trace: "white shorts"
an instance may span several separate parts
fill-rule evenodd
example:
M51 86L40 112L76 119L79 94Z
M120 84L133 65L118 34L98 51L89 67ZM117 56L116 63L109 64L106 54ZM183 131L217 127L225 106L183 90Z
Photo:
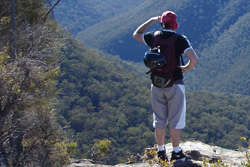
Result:
M186 103L185 90L185 86L181 84L174 84L172 87L168 88L159 88L152 85L151 88L151 99L153 114L153 127L156 128L166 128L169 123L169 129L182 129L185 127L186 115Z

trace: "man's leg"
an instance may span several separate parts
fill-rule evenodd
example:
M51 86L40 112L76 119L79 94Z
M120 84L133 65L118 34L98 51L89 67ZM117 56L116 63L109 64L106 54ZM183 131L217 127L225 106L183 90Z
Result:
M164 143L165 138L165 134L167 123L168 123L167 118L167 100L165 95L164 94L164 89L158 88L154 86L152 86L151 89L151 99L153 114L153 126L155 129L155 137L157 145L157 152L158 158L162 159L164 161L168 161L168 160Z
M170 135L173 147L179 147L180 140L180 136L181 130L179 129L170 129Z
M186 161L188 160L188 158L182 151L179 146L180 142L180 137L181 129L170 129L170 135L173 147L172 158L171 156L171 161L175 160L179 160Z
M164 145L165 135L165 128L159 129L160 128L155 128L155 135L156 141L158 146Z
M164 143L165 137L165 128L155 128L155 136L157 144L157 150L158 158L162 159L164 162L165 160L168 161L168 160L165 147Z
M166 94L168 98L168 103L169 111L168 115L170 132L170 136L173 147L173 151L177 153L180 151L179 144L180 144L180 140L181 128L182 130L185 126L186 112L186 106L185 89L184 85L180 85L176 84L169 90L168 94Z

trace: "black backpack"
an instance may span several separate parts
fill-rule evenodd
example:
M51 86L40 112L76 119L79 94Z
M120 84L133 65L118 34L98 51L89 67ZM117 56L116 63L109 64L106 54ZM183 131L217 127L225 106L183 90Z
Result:
M158 56L164 55L166 61L165 65L159 68L150 68L150 71L147 73L150 73L152 82L153 85L160 88L167 88L172 86L174 82L174 70L179 67L177 67L177 62L175 54L175 47L176 39L177 39L179 35L175 33L170 37L167 39L162 38L159 33L159 31L156 31L154 35L154 41L153 46L154 46L151 50L152 52L152 49L155 53L156 54L160 55ZM181 55L182 63L184 65L182 56ZM145 58L146 54L145 53L144 60L144 64L145 62Z

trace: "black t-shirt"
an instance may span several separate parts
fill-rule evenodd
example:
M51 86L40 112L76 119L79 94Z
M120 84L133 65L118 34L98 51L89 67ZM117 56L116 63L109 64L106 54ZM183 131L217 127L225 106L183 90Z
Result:
M180 60L181 55L183 54L186 49L191 48L192 48L187 38L183 35L178 35L180 36L176 39L175 48L175 54L177 62L178 67L179 66L181 65ZM153 32L148 32L144 34L144 40L146 44L152 48L155 46L153 46L154 42L154 35L155 31L151 31ZM163 38L167 39L172 36L175 32L166 30L162 30L164 31L160 31L160 36ZM181 70L178 70L175 75L175 81L178 83L184 83L181 81L177 81L183 79L183 76Z

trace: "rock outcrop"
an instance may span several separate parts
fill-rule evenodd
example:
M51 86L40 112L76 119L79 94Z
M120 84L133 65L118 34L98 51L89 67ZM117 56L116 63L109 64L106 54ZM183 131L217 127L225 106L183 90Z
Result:
M246 162L247 160L243 152L239 151L231 150L215 146L211 146L207 144L197 141L185 141L180 144L181 147L184 152L191 157L192 160L188 163L176 162L172 165L175 167L188 167L203 166L203 160L206 159L207 164L212 163L217 163L219 159L223 164L228 164L232 167L242 167L241 163L244 161ZM67 167L111 167L108 165L101 165L91 163L91 160L75 160ZM160 167L160 165L158 164L149 164L148 161L137 162L139 163L129 164L118 164L113 167ZM171 143L167 144L166 145L166 151L169 158L170 160L172 148Z

